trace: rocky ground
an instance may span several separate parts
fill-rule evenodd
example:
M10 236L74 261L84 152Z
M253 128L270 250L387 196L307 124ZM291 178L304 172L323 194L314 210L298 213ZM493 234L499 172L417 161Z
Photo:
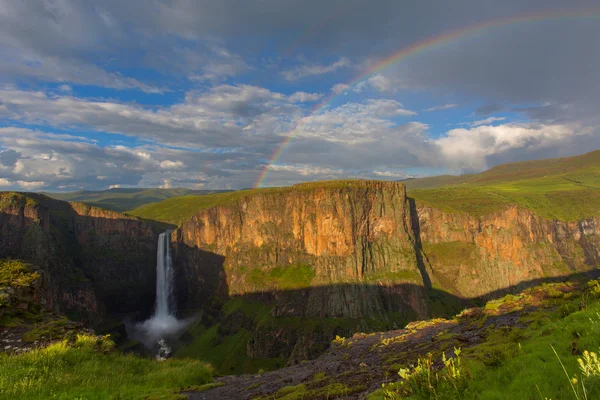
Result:
M400 380L397 374L399 368L415 364L418 359L431 351L437 360L442 352L451 357L455 347L467 350L486 341L486 337L493 331L510 333L514 328L522 328L532 321L530 317L534 312L557 307L556 299L568 296L578 289L576 284L562 283L530 289L517 296L507 296L503 299L490 302L485 307L466 310L452 320L439 319L411 323L405 329L373 334L357 334L347 339L339 338L334 341L328 351L319 358L274 371L259 374L221 377L215 381L220 385L199 393L185 393L190 399L199 400L241 399L279 399L283 398L322 399L363 399L383 384Z
M15 354L32 350L31 349L45 347L55 341L73 337L78 333L87 333L94 334L91 330L85 328L83 324L76 322L70 321L63 317L48 313L36 316L36 321L21 321L17 323L13 323L8 326L0 326L0 352Z

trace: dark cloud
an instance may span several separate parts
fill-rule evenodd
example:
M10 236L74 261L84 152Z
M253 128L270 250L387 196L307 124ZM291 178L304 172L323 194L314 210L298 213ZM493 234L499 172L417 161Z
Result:
M21 158L22 154L18 151L12 150L8 149L10 150L6 150L0 151L0 164L7 167L14 167L18 159Z

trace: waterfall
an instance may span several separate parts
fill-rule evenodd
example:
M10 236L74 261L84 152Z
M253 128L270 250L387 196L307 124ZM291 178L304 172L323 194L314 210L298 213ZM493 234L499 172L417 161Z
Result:
M173 314L173 310L172 306L173 300L173 276L174 274L172 265L170 239L171 231L167 231L159 235L157 255L156 280L156 292L155 317L159 319L163 319Z
M172 231L167 231L159 235L157 250L156 277L156 289L155 308L154 313L151 318L141 323L136 324L134 330L130 336L137 340L140 340L147 348L155 350L157 359L162 360L170 356L171 350L167 340L175 338L184 330L191 320L178 320L175 316L176 311L174 297L175 283L170 241Z

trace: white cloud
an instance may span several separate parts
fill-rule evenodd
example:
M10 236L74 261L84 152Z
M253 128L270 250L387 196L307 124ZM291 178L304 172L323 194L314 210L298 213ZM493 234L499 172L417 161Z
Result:
M0 187L12 186L11 185L13 184L10 181L5 178L0 178Z
M332 88L331 91L337 94L338 94L345 91L349 89L350 86L346 84L341 83L337 83L339 84L335 84Z
M433 141L438 146L447 166L465 170L482 170L488 168L488 157L516 150L526 150L530 151L542 148L549 148L556 147L578 136L593 134L592 129L575 125L512 124L506 124L498 126L483 125L467 129L463 128L450 130L442 137Z
M487 125L500 121L505 121L507 117L489 117L484 119L471 122L466 122L461 124L472 126L470 127L475 127L483 125Z
M429 112L444 110L450 109L458 107L458 104L450 103L451 104L447 104L431 107L424 110L422 111Z
M219 85L205 92L191 91L187 93L184 102L163 108L149 109L136 105L111 101L89 100L71 96L60 95L50 96L43 92L25 91L8 88L0 91L0 103L6 106L5 118L28 123L41 124L64 128L81 127L86 129L151 139L164 144L183 147L205 148L216 147L234 147L257 145L263 140L275 140L279 133L287 131L295 115L299 115L303 110L291 102L286 95L255 86L245 85ZM243 129L248 126L254 127L251 131Z
M317 93L296 92L289 96L289 100L294 103L313 102L318 100L324 95Z
M306 77L327 74L352 65L349 59L345 57L343 57L338 60L328 65L302 65L290 70L284 71L280 74L287 80L290 81L294 81Z
M291 165L283 164L273 164L270 169L276 172L293 172L302 176L324 175L337 176L341 175L344 171L340 169L335 169L317 166L316 165L298 164Z
M402 172L386 171L373 171L373 175L384 178L391 178L398 179L407 178L408 176L407 174Z
M392 93L397 91L401 86L398 80L379 74L377 74L369 78L356 84L353 89L355 92L359 93L368 88L369 88L381 93Z
M161 169L180 169L184 167L185 166L183 162L180 161L176 161L166 160L159 163Z
M17 183L23 188L29 190L33 190L38 189L46 185L45 182L31 181L26 181L18 180Z

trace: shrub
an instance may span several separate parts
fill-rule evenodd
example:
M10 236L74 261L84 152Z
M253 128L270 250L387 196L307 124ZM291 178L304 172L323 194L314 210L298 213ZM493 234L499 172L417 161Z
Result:
M460 356L461 350L455 347L454 352L455 357L448 357L442 352L442 364L440 369L436 371L434 367L433 355L430 353L424 358L418 359L418 365L412 369L404 368L400 369L398 373L403 380L400 384L386 385L383 386L384 398L391 400L406 397L410 397L416 399L457 399L461 397L467 389L468 381L468 374L462 365Z

